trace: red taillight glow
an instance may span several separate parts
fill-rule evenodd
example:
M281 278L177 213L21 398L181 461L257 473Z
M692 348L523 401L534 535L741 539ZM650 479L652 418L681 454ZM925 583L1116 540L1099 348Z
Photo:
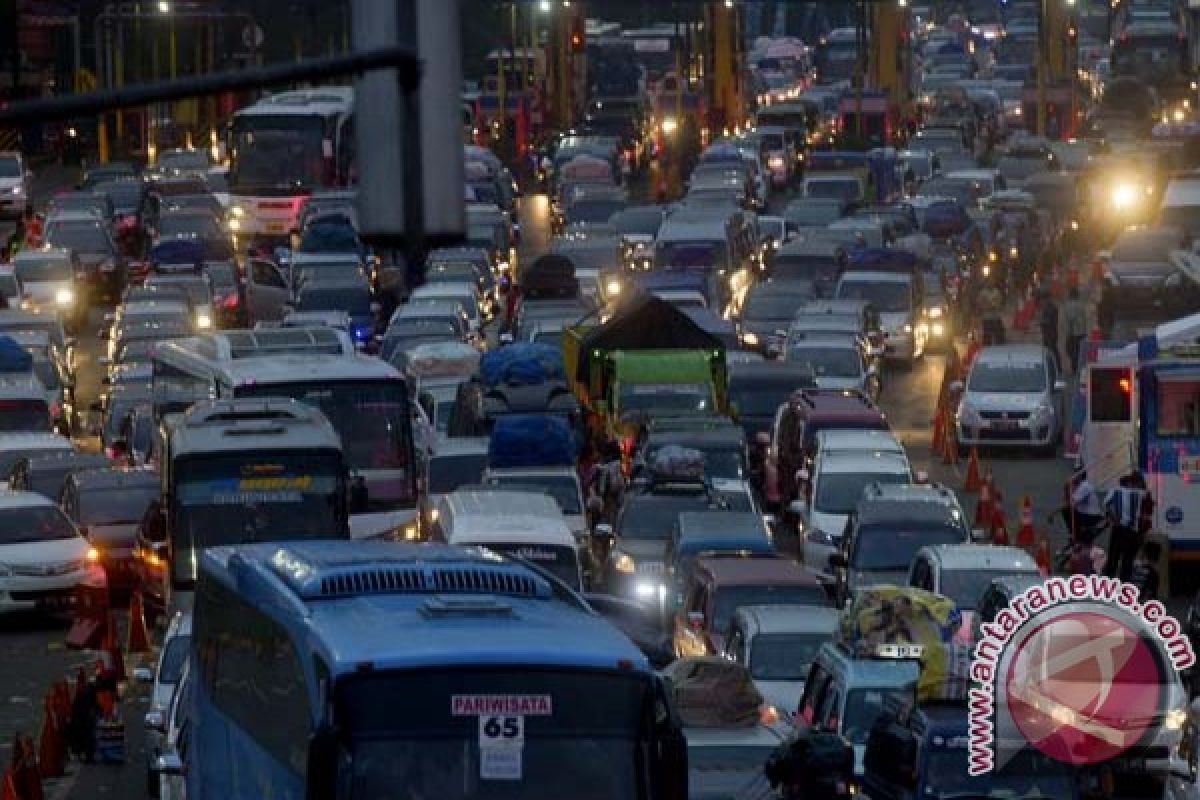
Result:
M225 296L221 299L220 304L223 308L230 309L236 308L239 304L239 299L238 294L235 292Z

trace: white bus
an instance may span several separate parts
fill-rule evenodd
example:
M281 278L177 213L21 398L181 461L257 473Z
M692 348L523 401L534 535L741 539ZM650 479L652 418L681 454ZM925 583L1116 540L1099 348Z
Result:
M354 95L351 87L323 87L279 93L235 112L229 124L227 145L230 158L228 182L235 233L241 241L270 240L282 243L296 225L302 205L313 191L350 186L355 176Z
M417 477L410 398L405 379L397 369L379 359L358 354L350 337L342 331L324 327L256 330L229 330L205 336L162 343L153 357L154 397L159 398L194 397L198 400L251 397L285 397L319 407L340 435L351 476L351 532L357 539L399 529L414 536Z

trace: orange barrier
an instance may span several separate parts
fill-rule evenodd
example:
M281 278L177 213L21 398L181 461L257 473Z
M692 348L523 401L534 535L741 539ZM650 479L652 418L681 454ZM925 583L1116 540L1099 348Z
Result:
M988 525L993 515L993 505L992 492L994 483L990 467L980 488L979 498L976 507L974 521L974 527L983 528Z
M998 504L994 509L991 524L991 540L994 545L1009 545L1009 538L1006 525L1006 519L1005 512Z
M32 739L26 735L18 735L17 740L17 748L14 753L13 781L15 785L17 796L22 800L43 800L43 794L37 756Z
M55 696L53 688L47 695L44 702L44 718L38 742L38 759L40 775L44 778L62 776L65 772L67 751L62 722L55 707Z
M146 622L142 597L140 591L135 590L132 595L129 611L129 624L126 648L126 654L142 654L150 652L150 639Z
M933 434L931 448L934 453L940 453L944 447L945 431L945 414L939 412L934 414L933 425Z
M1018 546L1028 549L1030 549L1034 546L1036 536L1033 525L1033 517L1031 497L1027 494L1023 497L1020 514L1020 525L1016 534L1016 542Z
M0 786L0 800L21 800L17 792L16 783L14 773L11 768L6 768L3 773L2 782L2 786Z
M1035 561L1043 577L1048 577L1051 570L1051 565L1049 544L1046 537L1042 537L1039 543L1035 556Z
M970 367L979 351L982 347L979 337L972 335L969 342L966 354L962 360L966 368Z
M958 455L958 443L953 421L950 416L950 410L945 411L945 421L943 425L945 432L943 439L942 458L942 463L945 465L957 464L959 460Z
M969 493L975 493L979 491L982 485L982 481L978 458L977 448L972 447L968 458L967 473L964 486L964 490Z

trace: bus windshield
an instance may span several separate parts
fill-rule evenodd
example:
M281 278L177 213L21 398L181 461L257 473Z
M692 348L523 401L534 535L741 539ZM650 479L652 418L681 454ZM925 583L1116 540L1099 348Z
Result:
M288 539L340 538L346 529L341 456L335 452L296 451L277 453L199 455L180 459L174 467L172 544L174 580L185 584L195 581L195 550L216 546Z
M406 387L402 381L382 380L309 383L270 383L239 387L235 394L240 397L286 397L318 407L341 437L347 465L354 471L396 471L396 479L382 482L370 482L369 511L386 511L411 506L416 497L415 476L408 468L411 462L412 432Z
M360 675L341 680L336 691L336 714L347 733L351 750L344 780L353 800L437 798L441 800L555 800L568 796L582 800L638 800L645 797L636 765L648 691L641 677L593 672L442 668L431 670ZM521 716L492 716L484 706L497 699L522 702ZM521 743L513 760L511 741L519 734ZM398 706L407 709L403 715L392 712ZM489 735L494 720L496 737Z
M332 176L327 173L324 153L322 117L312 115L256 115L235 117L232 129L231 153L232 157L228 180L231 191L260 191L274 189L314 188L330 185Z

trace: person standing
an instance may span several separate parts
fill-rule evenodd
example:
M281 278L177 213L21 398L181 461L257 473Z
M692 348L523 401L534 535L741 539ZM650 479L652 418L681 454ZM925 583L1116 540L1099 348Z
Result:
M1105 573L1110 577L1119 577L1123 582L1131 579L1135 559L1141 547L1144 536L1149 529L1146 517L1146 508L1149 497L1139 472L1135 471L1120 480L1120 485L1109 494L1106 504L1112 527L1108 556Z
M1064 305L1063 309L1067 354L1070 361L1072 375L1079 373L1080 345L1088 333L1087 320L1087 308L1081 297L1077 287L1071 287L1068 292L1068 298Z
M1044 346L1052 353L1057 364L1062 365L1058 347L1059 331L1059 309L1050 293L1046 291L1043 295L1039 322Z

